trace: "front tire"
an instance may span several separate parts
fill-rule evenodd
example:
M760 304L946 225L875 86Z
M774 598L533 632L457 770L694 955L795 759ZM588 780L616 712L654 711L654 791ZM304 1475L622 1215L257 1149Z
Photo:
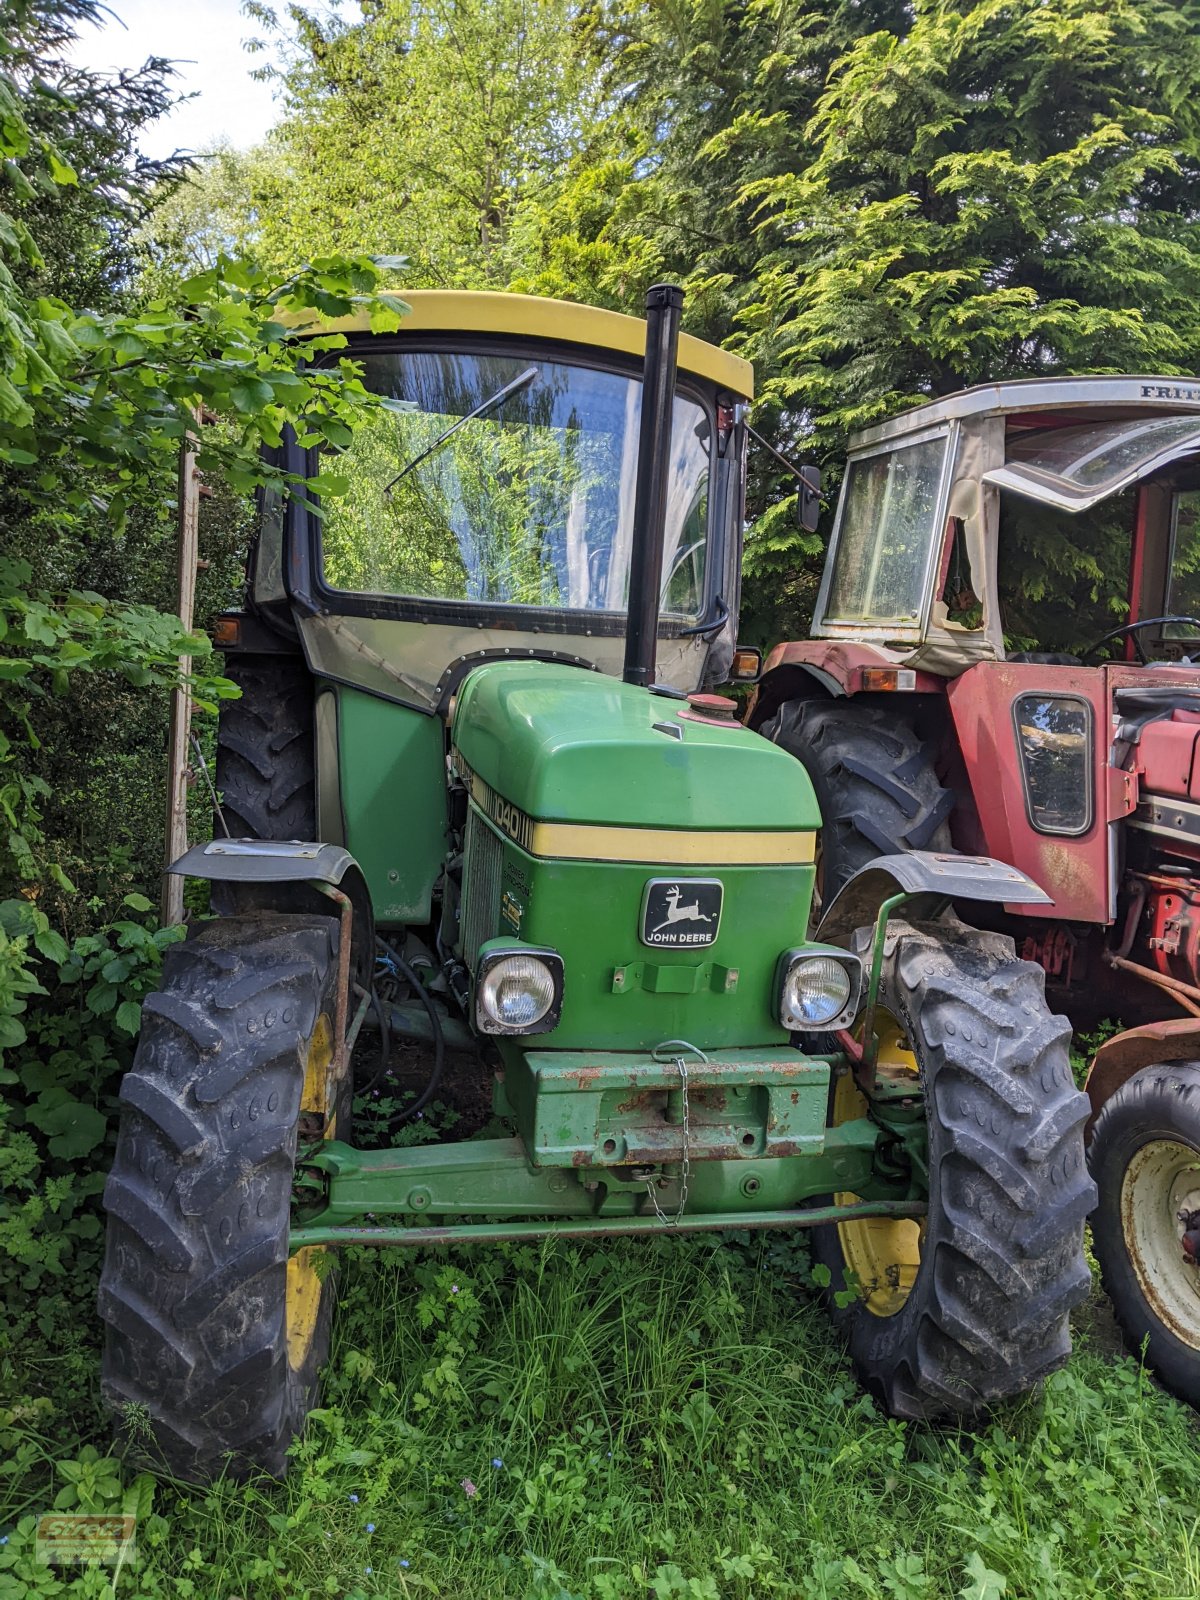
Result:
M889 1075L910 1071L927 1110L929 1211L924 1223L869 1220L814 1229L814 1258L830 1270L829 1299L860 1378L893 1415L912 1419L969 1415L998 1400L1024 1392L1067 1360L1070 1350L1068 1311L1086 1296L1091 1279L1083 1253L1083 1224L1096 1196L1085 1162L1082 1136L1089 1103L1075 1087L1068 1058L1069 1024L1047 1009L1042 968L1015 958L1011 940L953 923L917 926L893 921L888 930L876 1031L884 1037ZM833 1086L833 1120L865 1114L866 1104L852 1079ZM856 934L856 947L869 958L871 929Z
M333 1134L346 1096L334 1072L338 925L332 918L268 914L209 921L165 954L162 988L145 1001L138 1052L119 1092L123 1107L114 1162L103 1199L110 1218L98 1306L106 1327L102 1389L129 1440L177 1476L202 1481L229 1463L235 1474L258 1468L282 1476L289 1446L316 1401L318 1376L328 1349L335 1283L310 1252L288 1253L292 1183L298 1144Z
M1092 1220L1093 1245L1106 1290L1130 1353L1146 1360L1169 1390L1193 1406L1200 1406L1200 1267L1186 1259L1181 1237L1186 1229L1180 1214L1200 1211L1200 1062L1182 1062L1139 1070L1106 1101L1097 1117L1088 1159L1099 1190L1099 1202Z

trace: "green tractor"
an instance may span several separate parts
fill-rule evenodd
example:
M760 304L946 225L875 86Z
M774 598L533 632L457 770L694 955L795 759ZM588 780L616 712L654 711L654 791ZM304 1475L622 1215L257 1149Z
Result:
M948 908L964 901L1033 902L1045 897L1020 871L984 858L915 853L871 862L809 924L819 814L804 766L734 720L734 702L711 691L757 667L735 641L751 374L739 359L679 333L680 291L652 289L645 319L512 295L423 292L394 336L345 324L351 351L383 403L334 461L289 442L281 463L295 474L340 473L348 489L318 515L300 500L263 505L244 606L217 629L241 694L220 721L216 838L185 853L172 870L210 880L214 911L166 955L161 990L148 998L105 1199L109 1237L100 1294L106 1399L171 1472L196 1479L226 1468L279 1473L315 1399L334 1314L336 1249L806 1226L859 1375L893 1415L967 1415L1030 1386L1067 1359L1069 1309L1088 1292L1082 1225L1094 1202L1064 1022L1046 1009L1041 966L1017 959L1010 939L967 929ZM355 1148L351 1125L355 1063L375 1072L362 1028L426 1041L430 1080L403 1115L427 1105L452 1050L490 1081L507 1137L397 1148Z

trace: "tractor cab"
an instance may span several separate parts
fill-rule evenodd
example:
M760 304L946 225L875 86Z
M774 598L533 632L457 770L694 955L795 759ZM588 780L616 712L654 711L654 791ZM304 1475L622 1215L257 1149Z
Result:
M343 448L291 452L290 468L342 478L345 491L314 512L265 518L250 582L254 611L300 613L299 632L313 669L428 712L442 707L471 662L524 655L583 663L615 676L622 670L634 535L635 480L641 408L644 323L605 310L507 294L414 291L400 331L384 337L352 319L332 324L382 405ZM754 387L748 362L682 334L670 422L656 678L685 692L726 678L738 594L745 414Z
M834 876L840 880L882 839L911 849L934 843L1009 859L1045 886L1055 902L1024 914L1053 923L1112 924L1120 914L1128 851L1117 848L1110 825L1129 816L1133 830L1162 824L1151 815L1155 796L1200 801L1200 769L1191 777L1200 695L1200 384L1175 379L1094 377L1024 381L980 387L922 406L853 436L809 640L778 646L769 657L752 718L756 726L816 718L831 699L854 698L860 717L890 716L918 747L939 752L926 803L907 795L894 818L860 818L865 843L849 850ZM1064 940L1046 958L1065 969ZM1113 742L1114 720L1128 735Z
M1200 549L1196 531L1200 500L1200 383L1132 378L1071 378L984 386L919 408L854 436L812 628L813 638L876 643L896 663L952 678L980 659L1069 662L1068 658L1181 661L1200 640ZM1054 565L1055 541L1078 558Z

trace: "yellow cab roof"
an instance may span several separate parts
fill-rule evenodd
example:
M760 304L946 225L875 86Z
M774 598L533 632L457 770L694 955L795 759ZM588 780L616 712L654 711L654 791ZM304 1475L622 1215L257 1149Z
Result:
M393 291L411 310L404 317L400 332L473 332L549 339L643 357L645 349L645 321L604 309L547 298L499 292L452 290ZM747 400L753 397L753 369L744 359L685 333L679 336L678 363L680 370L709 380ZM369 318L364 314L320 322L323 331L369 331Z

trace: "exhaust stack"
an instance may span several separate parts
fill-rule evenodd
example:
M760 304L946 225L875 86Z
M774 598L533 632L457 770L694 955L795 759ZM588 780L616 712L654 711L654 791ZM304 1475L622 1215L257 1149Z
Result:
M623 679L629 683L647 686L655 680L660 596L679 329L684 295L680 287L663 283L649 288L646 299L646 344L641 405L628 603L628 614Z

